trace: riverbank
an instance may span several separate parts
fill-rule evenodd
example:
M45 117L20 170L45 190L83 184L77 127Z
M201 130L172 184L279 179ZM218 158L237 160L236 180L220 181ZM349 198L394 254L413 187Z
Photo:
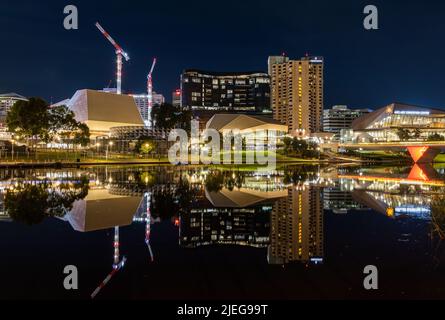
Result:
M131 165L129 166L142 165L173 166L167 159L156 160L154 159L148 159L146 160L96 160L74 161L31 161L16 161L0 162L0 168L68 168L84 166L116 166ZM276 165L327 165L331 164L333 165L350 164L365 165L398 164L410 164L410 161L390 160L361 160L344 158L342 159L307 159L277 160ZM254 166L258 167L260 165L238 164L221 164L218 166L231 167L236 167L245 166L249 167ZM195 166L195 164L190 164L191 166Z
M108 157L102 155L89 153L82 155L78 153L72 152L50 151L52 152L39 152L31 156L0 159L0 168L58 168L86 166L147 165L169 166L171 163L167 157L158 157L154 156L144 157L137 157L134 155L126 155L115 153L110 153ZM279 153L272 153L266 152L264 156L266 161L269 159L275 159L277 165L336 165L352 164L359 165L397 165L395 164L408 165L412 164L410 158L397 156L393 154L381 153L375 152L362 154L362 157L332 154L326 154L322 159L306 159L286 156ZM238 164L224 164L225 153L221 153L221 166L226 168L241 167L261 167L260 165ZM244 151L240 154L242 158L242 163L248 163L247 159L255 159L256 155L249 151ZM441 155L436 159L445 164L445 155ZM232 160L234 163L235 154L231 153ZM190 158L189 161L191 163L194 158Z

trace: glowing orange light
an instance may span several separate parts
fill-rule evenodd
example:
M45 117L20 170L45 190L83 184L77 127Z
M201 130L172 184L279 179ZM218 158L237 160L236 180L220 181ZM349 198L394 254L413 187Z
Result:
M408 150L411 156L415 163L418 163L421 158L422 160L422 158L429 149L429 147L424 146L422 147L408 147Z
M428 178L422 169L416 164L412 169L408 178L408 179L413 180L427 181L429 180Z
M394 208L388 208L387 211L387 216L391 218L394 217L395 213L395 212Z

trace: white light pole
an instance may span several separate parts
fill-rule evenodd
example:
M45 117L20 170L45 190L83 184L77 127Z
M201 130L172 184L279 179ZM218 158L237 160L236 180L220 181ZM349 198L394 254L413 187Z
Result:
M12 161L14 161L14 146L15 142L14 137L11 141L12 145Z
M96 143L96 151L98 157L99 155L99 147L102 145L100 143Z
M109 142L107 145L106 156L106 160L108 160L109 156L109 147L112 147L113 146L113 142Z

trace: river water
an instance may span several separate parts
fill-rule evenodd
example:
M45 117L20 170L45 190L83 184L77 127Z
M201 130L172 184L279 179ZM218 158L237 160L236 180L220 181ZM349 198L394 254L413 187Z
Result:
M125 166L105 167L101 166L73 169L0 170L0 275L2 299L89 299L94 292L96 299L126 298L131 299L338 299L445 298L444 238L445 234L444 168L423 167L284 166L273 172L246 168ZM364 290L364 268L371 265L378 268L378 290ZM65 290L63 269L67 266L75 266L78 271L78 290ZM101 290L96 289L111 273L111 278Z

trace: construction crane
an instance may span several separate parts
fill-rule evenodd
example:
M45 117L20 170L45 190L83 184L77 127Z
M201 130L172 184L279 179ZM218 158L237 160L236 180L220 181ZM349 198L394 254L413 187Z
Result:
M154 263L154 256L150 241L151 235L151 227L152 219L150 207L151 199L151 194L147 192L145 195L146 201L146 205L147 209L145 221L146 225L145 242L148 248L150 256L150 261Z
M116 49L117 61L117 94L121 94L122 92L122 68L123 60L122 58L124 57L126 61L129 61L130 59L129 55L125 52L103 28L97 21L96 26L99 30L110 42L115 48Z
M91 299L95 299L97 295L101 292L101 290L107 286L107 285L112 279L120 270L124 268L127 261L127 258L124 256L120 259L120 229L117 225L114 229L114 238L113 245L114 251L112 271L108 275L94 291L91 295Z
M153 106L153 80L152 76L158 59L154 58L153 61L150 71L147 77L147 84L148 104L148 109L147 116L148 114L149 116Z

